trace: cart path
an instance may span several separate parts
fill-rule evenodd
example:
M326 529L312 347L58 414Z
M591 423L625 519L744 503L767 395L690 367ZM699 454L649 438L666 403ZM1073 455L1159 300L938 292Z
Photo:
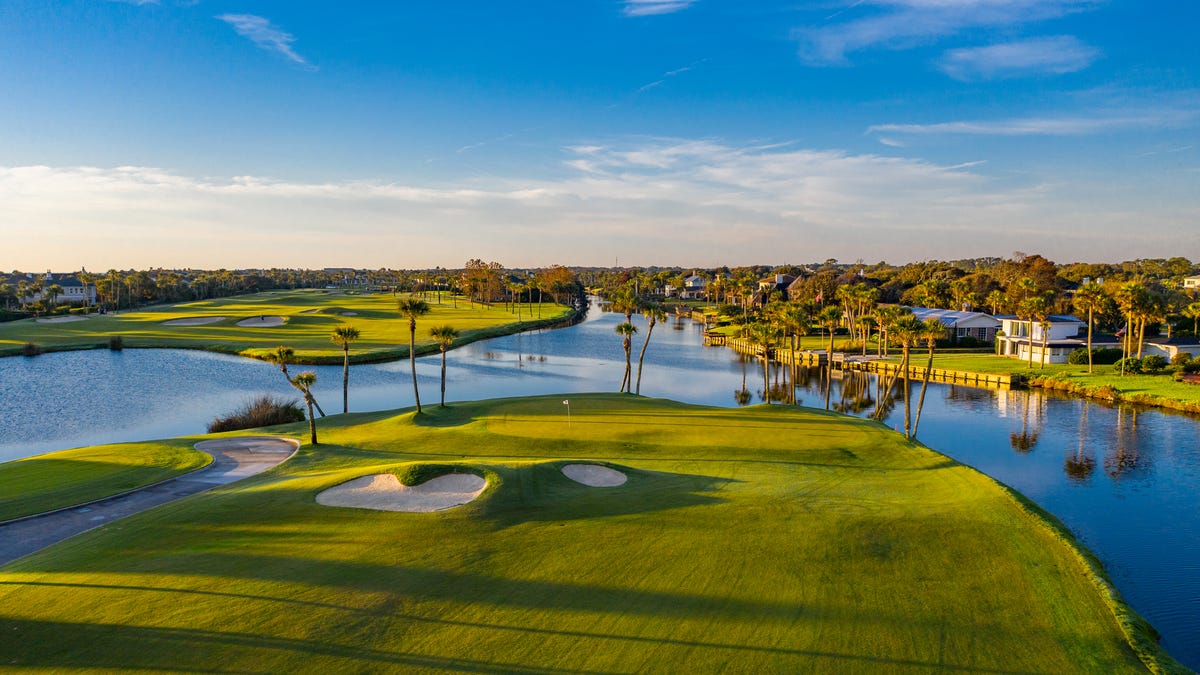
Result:
M293 439L278 437L239 437L206 441L197 444L195 448L213 457L213 462L203 469L124 494L102 499L98 501L0 525L0 566L76 535L133 514L266 471L291 457L299 449L299 443Z

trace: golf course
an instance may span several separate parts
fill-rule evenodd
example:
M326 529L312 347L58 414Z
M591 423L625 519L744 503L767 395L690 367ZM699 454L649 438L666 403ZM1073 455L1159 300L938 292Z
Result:
M1183 672L1156 644L1151 628L1119 600L1096 563L1052 517L986 476L869 421L794 407L715 408L616 394L572 394L567 407L561 395L504 399L332 417L319 420L320 440L269 471L91 530L0 568L0 666L23 669L279 672L451 671L504 673L730 672ZM207 439L269 434L308 440L302 424L139 444L137 466L178 473L203 465L205 455L187 449ZM41 470L25 461L0 464L0 484L20 486L20 504L3 507L23 514L62 506L64 486L33 481ZM130 470L93 469L69 474L67 482L88 483L87 496L127 488ZM81 465L119 463L112 447L93 447L62 458ZM382 510L422 499L440 510ZM454 501L420 488L448 480Z
M398 300L408 294L363 293L321 289L299 289L267 292L153 307L116 314L69 315L0 323L0 356L19 354L28 342L46 351L109 348L111 339L120 338L122 347L198 349L260 358L282 343L293 349L296 364L341 364L342 348L329 340L334 329L344 325L359 330L361 337L351 345L350 360L354 363L388 361L408 356L409 326L397 311ZM418 355L437 351L437 345L426 328L447 324L459 331L458 344L559 323L571 317L571 308L549 302L486 306L469 303L465 298L431 293L425 297L431 311L420 318L416 346Z

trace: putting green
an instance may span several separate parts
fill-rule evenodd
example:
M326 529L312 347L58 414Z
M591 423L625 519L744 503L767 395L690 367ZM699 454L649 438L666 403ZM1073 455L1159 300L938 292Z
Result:
M572 424L563 419L560 396L485 401L414 413L362 413L321 421L321 446L304 446L294 459L270 472L94 530L0 569L0 653L9 667L341 672L386 670L500 672L879 672L949 670L1020 672L1136 672L1146 669L1138 654L1159 669L1177 667L1149 638L1149 628L1119 603L1084 555L1042 515L986 477L872 423L817 411L761 406L731 411L616 395L572 395ZM320 506L316 494L363 476L392 473L415 485L430 464L482 475L488 488L470 504L434 513L397 513ZM599 490L567 479L561 467L579 463L619 465L627 482Z

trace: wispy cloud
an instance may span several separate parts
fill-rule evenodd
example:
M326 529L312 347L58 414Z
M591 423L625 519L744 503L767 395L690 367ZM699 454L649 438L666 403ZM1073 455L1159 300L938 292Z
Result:
M944 54L938 65L941 70L951 77L964 81L983 80L1044 74L1062 74L1084 70L1100 57L1100 51L1083 43L1071 36L1054 36L980 47L953 49Z
M648 83L638 88L637 93L642 93L665 84L669 79L690 71L702 64L710 60L706 58L695 61L686 66L664 72L659 79Z
M997 120L973 120L953 121L928 124L882 124L869 126L867 134L906 134L929 135L947 134L1009 136L1081 136L1114 131L1183 128L1195 125L1200 119L1200 111L1193 109L1158 109L1150 110L1116 112L1086 116L1041 117L1013 118Z
M107 0L110 2L115 2L125 4L131 4L140 6L143 5L156 5L160 4L160 0Z
M626 16L643 16L673 13L688 8L698 0L625 0L623 12Z
M999 27L1032 23L1062 16L1068 13L1085 9L1095 4L1095 0L858 0L842 11L828 17L827 21L843 15L862 14L866 15L830 24L798 29L795 34L801 45L801 58L813 65L834 65L846 63L848 54L872 48L899 49L925 44L975 28Z
M216 17L230 25L238 34L252 41L260 47L268 51L274 52L295 63L308 68L315 69L307 60L296 52L291 45L296 41L295 37L273 25L268 19L259 16L244 14L224 14Z

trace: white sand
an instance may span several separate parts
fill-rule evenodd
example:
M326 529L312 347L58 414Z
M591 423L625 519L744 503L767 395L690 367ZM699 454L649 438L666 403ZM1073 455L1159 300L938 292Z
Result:
M227 317L221 316L210 316L208 317L196 317L170 320L162 322L162 325L171 326L193 326L211 324L223 321Z
M568 478L579 483L592 487L614 487L624 484L627 480L626 474L608 467L592 464L570 464L562 467L561 471Z
M87 317L72 315L67 315L65 316L60 316L36 319L36 322L41 323L66 323L87 320Z
M257 316L238 321L237 325L241 327L275 327L282 326L285 321L283 316Z
M452 473L435 478L416 486L404 486L393 473L363 476L322 491L316 498L317 503L327 506L362 508L389 511L424 513L442 510L466 504L480 495L487 486L485 479L473 474Z

